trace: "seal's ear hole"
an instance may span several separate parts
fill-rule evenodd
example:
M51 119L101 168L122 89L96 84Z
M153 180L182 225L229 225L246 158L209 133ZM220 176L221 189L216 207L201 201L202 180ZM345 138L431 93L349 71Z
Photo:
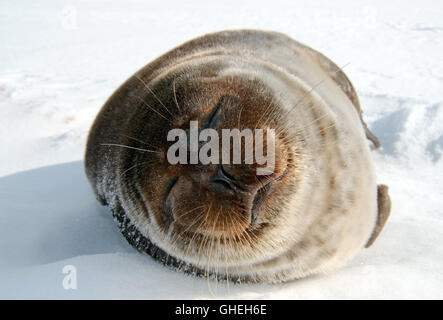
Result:
M375 241L383 228L389 216L391 209L391 201L388 192L388 187L385 185L378 185L377 190L377 195L378 211L377 222L372 234L364 248L370 247Z

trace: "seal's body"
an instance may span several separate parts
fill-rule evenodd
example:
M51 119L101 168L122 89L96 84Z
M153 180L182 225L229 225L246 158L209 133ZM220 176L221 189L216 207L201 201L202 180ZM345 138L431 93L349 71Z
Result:
M89 135L85 160L86 172L99 201L109 206L124 235L133 246L168 265L199 275L213 275L219 279L270 282L284 281L330 270L343 265L364 246L372 244L386 220L391 208L386 186L377 187L367 137L378 147L378 142L363 123L359 102L353 86L343 72L325 56L279 33L247 30L214 33L187 42L150 63L125 82L108 100L97 117ZM176 128L188 129L190 121L199 121L201 128L224 129L274 129L276 133L275 146L275 169L270 175L256 176L256 164L171 164L166 156L171 143L167 138L169 130Z

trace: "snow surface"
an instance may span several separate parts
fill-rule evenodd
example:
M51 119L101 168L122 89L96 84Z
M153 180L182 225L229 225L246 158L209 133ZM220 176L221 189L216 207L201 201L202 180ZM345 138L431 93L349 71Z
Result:
M439 1L292 1L202 1L186 3L169 1L21 1L0 1L0 298L247 298L270 299L327 298L443 298L443 53L443 3ZM82 159L88 130L97 112L107 98L124 80L149 61L184 41L208 32L238 28L257 28L283 32L327 55L345 70L358 91L368 124L383 144L383 148L373 152L379 182L389 185L393 206L391 217L380 237L371 248L364 250L347 266L334 273L279 285L233 285L217 284L172 271L131 248L120 234L108 211L97 204L84 175ZM64 265L74 265L77 269L78 289L63 290Z

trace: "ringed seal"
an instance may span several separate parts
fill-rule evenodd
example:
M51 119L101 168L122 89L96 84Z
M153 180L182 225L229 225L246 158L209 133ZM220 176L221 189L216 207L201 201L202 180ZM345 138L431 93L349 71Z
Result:
M389 215L390 203L387 186L377 186L367 138L378 148L379 143L366 126L355 90L343 71L322 54L280 33L251 30L238 30L208 34L185 43L161 56L138 71L117 89L101 109L90 131L85 158L86 173L98 200L109 207L123 234L131 245L169 266L193 274L231 281L279 282L330 271L343 265L363 247L371 245L377 237ZM180 128L186 131L191 121L198 121L200 129L211 128L219 132L223 129L275 129L274 168L272 173L260 176L256 174L257 163L221 164L171 164L166 155L172 142L167 139L169 130Z

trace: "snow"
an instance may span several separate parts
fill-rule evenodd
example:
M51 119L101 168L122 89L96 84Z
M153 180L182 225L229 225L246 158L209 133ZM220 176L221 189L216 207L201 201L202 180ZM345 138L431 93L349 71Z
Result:
M379 299L398 298L443 298L443 90L443 21L443 3L435 1L290 1L225 1L221 2L197 1L186 3L166 0L161 2L134 1L70 1L43 0L38 2L2 1L0 7L0 227L0 298L153 298L182 298L191 299L214 298L270 299L361 298ZM132 249L122 237L108 210L97 204L84 175L82 159L88 130L101 105L124 80L149 61L184 41L208 32L238 28L254 28L280 31L324 53L344 69L357 89L369 126L381 140L384 148L372 152L379 182L389 185L393 208L389 221L373 247L361 251L351 263L334 273L277 285L226 285L195 278L171 270ZM67 265L76 266L78 289L64 290L62 268Z

